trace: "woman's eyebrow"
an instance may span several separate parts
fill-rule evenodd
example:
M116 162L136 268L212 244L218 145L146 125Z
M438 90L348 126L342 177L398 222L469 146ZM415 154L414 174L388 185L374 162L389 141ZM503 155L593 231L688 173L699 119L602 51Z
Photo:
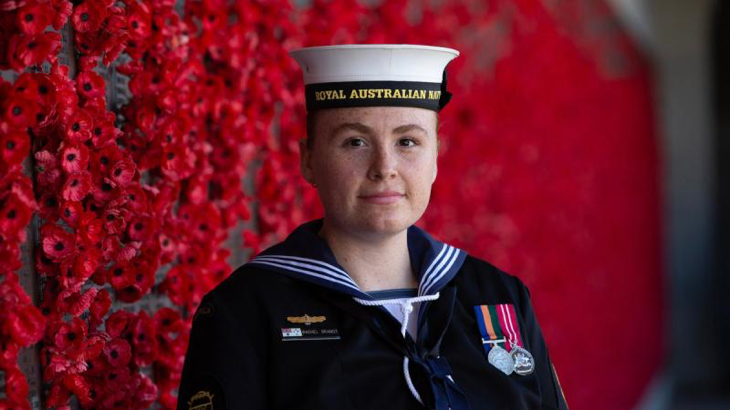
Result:
M427 134L427 131L422 127L416 124L408 124L406 125L402 125L393 129L393 133L398 134L407 133L416 130L423 132L425 134Z
M374 130L371 128L361 123L344 123L337 126L332 132L331 136L337 135L340 131L351 130L356 131L360 133L370 135L374 134Z

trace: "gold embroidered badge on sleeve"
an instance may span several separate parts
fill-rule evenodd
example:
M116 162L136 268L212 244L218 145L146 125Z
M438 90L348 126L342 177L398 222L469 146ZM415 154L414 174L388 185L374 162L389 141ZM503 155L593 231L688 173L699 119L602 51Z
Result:
M207 391L202 391L202 390L197 393L191 397L191 398L188 402L189 410L213 410L213 399L214 395Z

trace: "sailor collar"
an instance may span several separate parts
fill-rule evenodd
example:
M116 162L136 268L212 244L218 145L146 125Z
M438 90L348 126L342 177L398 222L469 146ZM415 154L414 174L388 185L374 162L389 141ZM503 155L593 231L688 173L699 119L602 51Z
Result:
M323 223L322 218L300 225L282 242L263 252L247 263L363 299L374 299L370 294L364 293L346 271L339 265L326 241L318 235ZM436 294L453 278L461 267L466 257L466 253L460 249L436 240L423 230L413 225L407 230L407 241L411 265L417 275L419 281L418 296L424 296Z

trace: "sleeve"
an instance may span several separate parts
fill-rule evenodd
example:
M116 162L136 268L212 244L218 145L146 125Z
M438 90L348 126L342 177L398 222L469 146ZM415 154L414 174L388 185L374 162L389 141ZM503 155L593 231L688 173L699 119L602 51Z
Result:
M568 406L554 367L550 359L547 346L543 337L532 306L529 290L519 279L515 278L519 291L521 309L524 319L524 342L530 346L530 352L535 360L536 372L538 377L542 396L542 404L541 408L547 410L568 410Z
M194 316L189 344L186 354L178 394L177 410L266 409L266 385L264 336L256 337L254 332L260 332L262 327L256 322L260 316L246 310L245 306L237 306L235 310L226 307L210 292L203 299ZM232 311L242 312L243 317L236 317Z

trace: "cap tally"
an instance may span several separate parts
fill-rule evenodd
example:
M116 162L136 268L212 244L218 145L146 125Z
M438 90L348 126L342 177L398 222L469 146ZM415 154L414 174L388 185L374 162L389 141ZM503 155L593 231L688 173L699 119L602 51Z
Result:
M452 96L446 89L446 67L450 61L459 55L459 51L448 48L418 45L379 45L341 45L303 48L291 51L290 55L297 61L303 72L307 110L312 111L320 109L333 108L375 106L399 106L423 108L438 111L442 109Z

